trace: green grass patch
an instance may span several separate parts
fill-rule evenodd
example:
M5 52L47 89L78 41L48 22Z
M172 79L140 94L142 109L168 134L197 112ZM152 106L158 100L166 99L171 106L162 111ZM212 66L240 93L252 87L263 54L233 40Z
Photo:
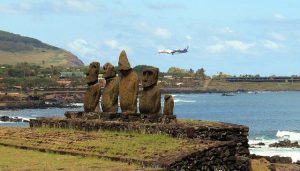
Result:
M0 128L0 143L22 146L63 151L80 153L82 154L121 158L126 159L132 159L142 161L158 161L163 159L167 160L171 156L176 156L189 153L212 145L212 143L199 143L198 141L194 140L179 139L173 138L167 135L147 134L143 134L132 132L118 132L112 131L90 132L78 131L66 129L39 128L37 129L14 128Z
M118 170L134 170L141 169L141 166L113 161L105 159L99 158L88 157L84 157L65 155L60 155L52 153L44 153L35 151L18 149L10 147L5 147L0 145L0 170L101 170L105 171Z

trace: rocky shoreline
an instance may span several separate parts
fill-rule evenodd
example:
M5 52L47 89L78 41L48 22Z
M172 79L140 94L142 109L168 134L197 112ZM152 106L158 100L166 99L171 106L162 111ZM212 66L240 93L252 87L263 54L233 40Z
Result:
M18 117L3 116L0 116L0 121L3 122L29 122L29 119L26 119Z
M285 140L277 142L274 143L269 145L269 147L284 148L300 148L300 146L297 141L293 142L289 141L291 140L286 139Z

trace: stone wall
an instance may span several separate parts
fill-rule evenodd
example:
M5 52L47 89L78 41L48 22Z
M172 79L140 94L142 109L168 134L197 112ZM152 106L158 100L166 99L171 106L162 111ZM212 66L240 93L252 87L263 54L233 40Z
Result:
M235 144L232 142L224 142L223 144L215 147L212 147L208 149L202 151L198 151L189 155L185 156L182 158L170 164L166 167L169 170L198 170L209 171L222 170L220 171L235 170L245 171L249 170L249 158L246 157L236 156L236 151Z

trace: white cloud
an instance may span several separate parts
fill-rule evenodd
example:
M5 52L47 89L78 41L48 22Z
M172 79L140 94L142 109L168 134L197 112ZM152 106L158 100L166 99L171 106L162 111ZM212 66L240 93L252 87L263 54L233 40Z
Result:
M230 51L231 50L240 52L244 53L248 52L249 49L255 46L255 43L249 43L243 42L239 40L229 40L225 41L220 41L217 43L213 45L208 46L206 49L211 53L221 53L226 51Z
M30 4L28 3L22 2L18 2L20 3L3 4L0 5L0 13L7 14L17 14L25 12L23 11L28 11L32 8Z
M181 9L185 8L184 4L173 3L161 2L157 2L153 3L145 3L145 4L149 9L156 10L162 10L177 9Z
M223 27L225 28L216 29L212 29L214 33L215 32L223 34L230 34L235 32L235 31L228 27Z
M248 50L250 48L254 46L254 44L252 43L247 43L237 40L231 40L229 41L225 41L225 44L230 47L236 50L244 52Z
M188 40L192 40L192 37L190 35L186 35L185 38Z
M262 42L263 47L265 47L265 48L274 50L277 49L282 48L282 45L279 44L273 41L269 40L266 40Z
M284 15L277 13L275 15L274 13L274 18L277 20L285 20L286 18Z
M130 51L130 48L127 46L121 45L119 42L119 41L112 39L113 40L108 40L103 43L111 49L114 50L123 50Z
M97 50L94 46L90 44L86 41L82 39L78 39L73 41L68 44L68 48L69 48L73 51L77 53L81 56L83 57L94 56L97 54Z
M109 40L104 42L105 44L106 45L112 49L115 49L119 47L119 42L116 40Z
M155 29L154 34L159 37L165 39L170 38L172 34L171 32L164 28L159 27Z
M33 14L54 13L58 13L79 12L92 12L96 10L100 7L103 9L103 6L98 6L90 1L82 0L44 0L42 1L19 1L18 3L14 3L0 4L0 13L5 14L28 14L26 13Z
M287 40L287 37L285 35L278 33L272 32L267 34L273 39L279 41L283 41Z
M53 3L51 4L54 8L55 10L59 11L68 9L69 10L85 12L95 11L97 6L90 1L84 0L56 0L51 2Z
M217 44L208 46L207 49L209 52L214 53L220 53L224 51L225 49L225 45L220 43Z

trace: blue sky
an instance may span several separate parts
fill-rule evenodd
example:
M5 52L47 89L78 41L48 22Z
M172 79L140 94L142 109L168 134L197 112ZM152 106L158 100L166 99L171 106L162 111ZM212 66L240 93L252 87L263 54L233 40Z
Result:
M75 54L86 64L98 60L102 65L107 62L117 65L119 53L122 49L126 50L132 66L143 64L156 66L165 72L171 65L187 69L191 68L195 70L202 67L211 75L221 72L237 75L241 74L280 75L300 75L300 0L222 0L191 0L187 1L181 0L166 1L158 0L111 0L107 1L101 0L8 0L0 0L0 30L7 31L36 38L42 41L68 50ZM183 48L189 45L189 53L174 55L158 54L157 49L172 49Z

